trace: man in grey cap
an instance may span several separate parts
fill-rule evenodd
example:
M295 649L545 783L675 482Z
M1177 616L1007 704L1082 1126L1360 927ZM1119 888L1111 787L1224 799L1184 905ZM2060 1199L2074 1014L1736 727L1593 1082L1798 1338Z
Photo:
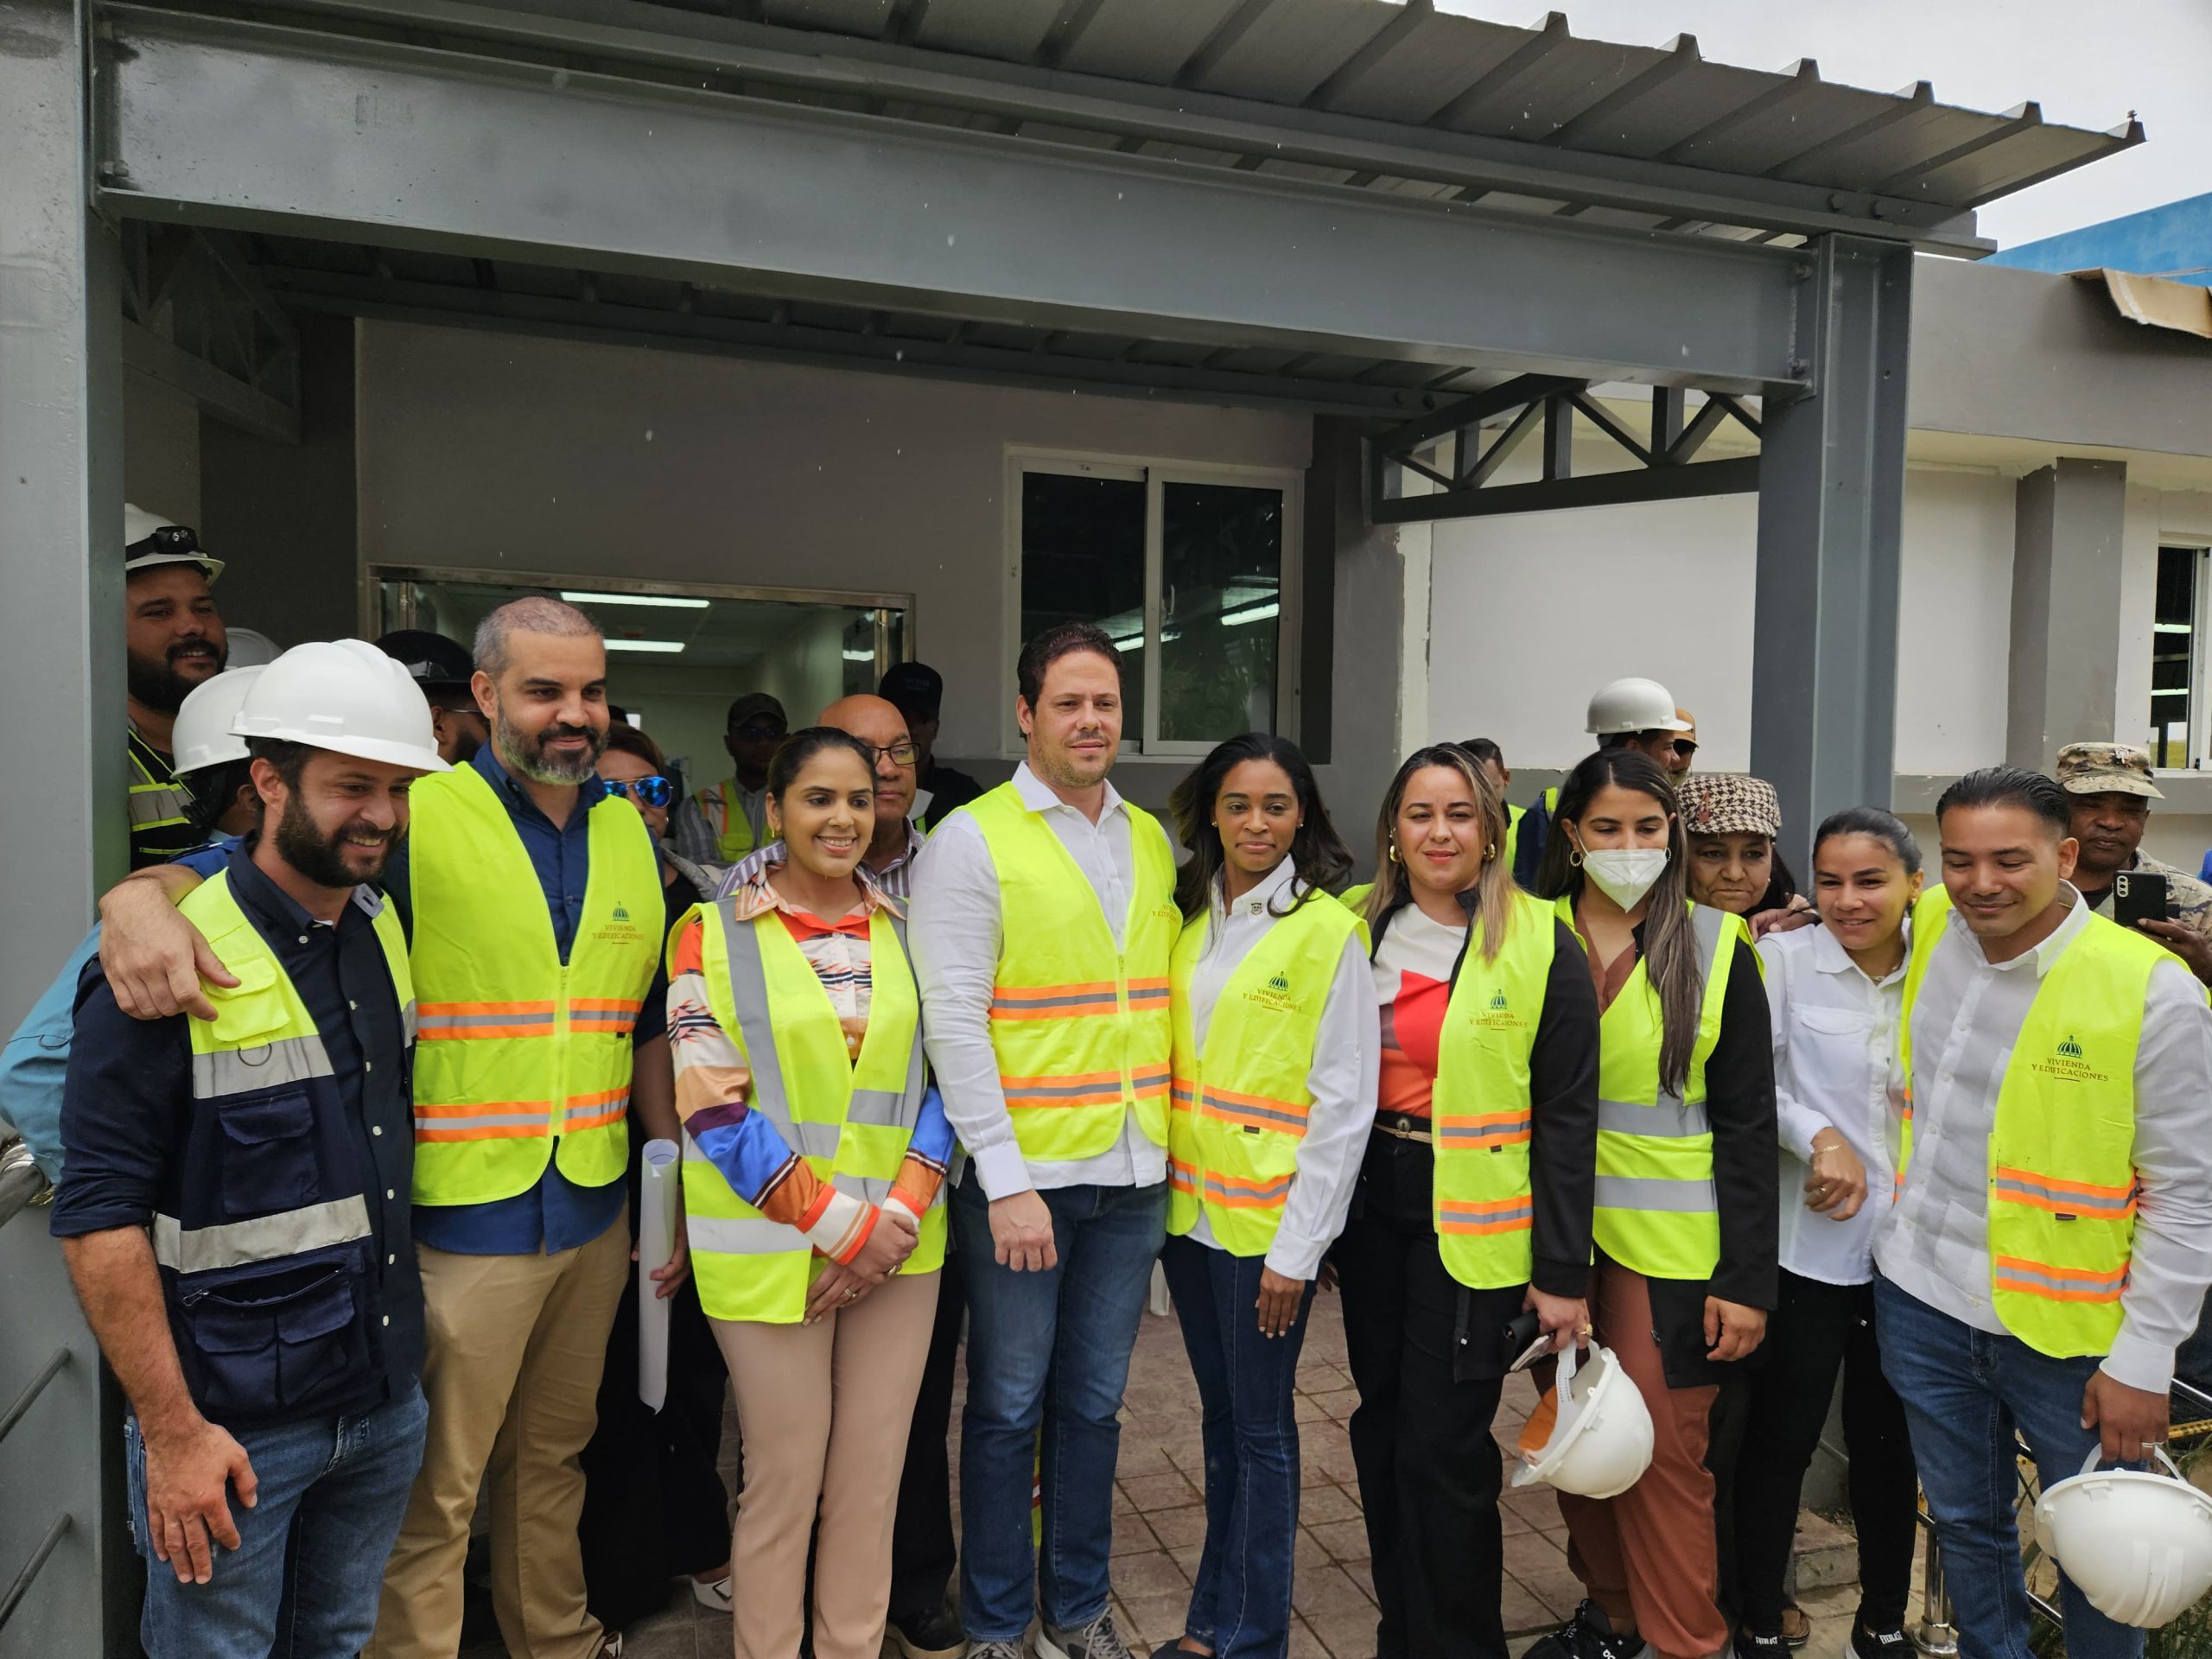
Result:
M677 852L695 863L718 868L734 864L772 839L766 829L766 779L770 759L790 729L781 702L764 691L738 696L727 711L725 746L735 768L730 779L700 790L679 809L672 826Z
M2123 871L2163 875L2167 883L2169 919L2138 924L2183 960L2199 980L2212 985L2212 886L2139 851L2152 799L2162 799L2145 749L2113 742L2083 742L2067 745L2058 752L2053 775L2071 798L2073 836L2079 848L2073 883L2093 911L2111 915L2113 877Z
M225 669L229 641L211 591L224 563L201 550L193 528L168 521L162 514L126 505L124 526L130 844L132 870L167 862L196 846L203 837L192 822L190 791L175 775L171 752L173 723L187 694Z

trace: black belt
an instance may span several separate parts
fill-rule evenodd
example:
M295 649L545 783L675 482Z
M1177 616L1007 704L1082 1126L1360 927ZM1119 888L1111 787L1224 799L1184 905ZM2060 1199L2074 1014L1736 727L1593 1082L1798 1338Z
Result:
M1374 1120L1374 1131L1401 1140L1429 1144L1433 1143L1433 1126L1430 1119L1397 1112L1378 1112Z

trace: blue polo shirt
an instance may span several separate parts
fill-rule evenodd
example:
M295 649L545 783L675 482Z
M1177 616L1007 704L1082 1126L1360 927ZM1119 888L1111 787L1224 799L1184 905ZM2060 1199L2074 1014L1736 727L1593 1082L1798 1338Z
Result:
M623 1214L626 1189L622 1180L595 1187L579 1186L550 1161L535 1186L514 1197L479 1205L415 1206L413 1235L421 1244L450 1253L483 1255L556 1254L590 1243ZM587 806L581 800L564 824L556 827L498 759L493 744L481 745L472 762L506 809L537 876L562 961L567 963L582 911L589 865ZM384 888L412 934L411 886L407 847L404 842L387 866ZM665 1028L665 979L657 974L634 1029L633 1044L640 1046L661 1035ZM596 778L584 785L584 801L598 798Z

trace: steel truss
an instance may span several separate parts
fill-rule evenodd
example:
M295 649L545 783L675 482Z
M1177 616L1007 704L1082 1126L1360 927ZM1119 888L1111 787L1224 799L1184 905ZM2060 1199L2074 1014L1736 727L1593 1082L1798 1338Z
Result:
M226 235L200 230L125 220L119 228L123 302L122 358L125 367L186 395L204 411L248 431L289 444L299 440L299 354L292 321ZM122 175L111 168L108 178L119 182Z
M1733 395L1714 391L1686 422L1686 394L1678 387L1655 388L1648 438L1633 433L1593 395L1591 381L1525 374L1371 438L1368 454L1370 518L1376 523L1402 524L1753 491L1760 485L1757 455L1698 462L1694 458L1724 421L1732 420L1755 437L1762 431L1760 417ZM1578 413L1636 461L1632 468L1577 476L1573 473L1572 426ZM1541 430L1541 479L1503 485L1490 481L1531 435ZM1403 474L1409 473L1437 486L1433 493L1406 495ZM1484 429L1503 418L1502 427L1485 442Z

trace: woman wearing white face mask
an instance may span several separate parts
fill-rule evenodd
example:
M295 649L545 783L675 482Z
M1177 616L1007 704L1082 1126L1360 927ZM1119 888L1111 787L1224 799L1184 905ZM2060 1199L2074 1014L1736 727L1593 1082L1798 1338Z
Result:
M1633 1488L1609 1500L1560 1496L1573 1546L1570 1560L1590 1592L1572 1623L1531 1649L1531 1659L1627 1659L1648 1643L1660 1659L1699 1659L1728 1646L1731 1632L1718 1610L1713 1481L1705 1466L1709 1418L1722 1368L1758 1349L1776 1292L1777 1203L1775 1101L1768 1005L1757 958L1738 918L1686 898L1684 835L1670 784L1643 756L1613 749L1586 758L1565 783L1537 884L1583 945L1600 1008L1599 1116L1590 1303L1598 1342L1612 1349L1647 1402L1656 1434L1651 1465Z

